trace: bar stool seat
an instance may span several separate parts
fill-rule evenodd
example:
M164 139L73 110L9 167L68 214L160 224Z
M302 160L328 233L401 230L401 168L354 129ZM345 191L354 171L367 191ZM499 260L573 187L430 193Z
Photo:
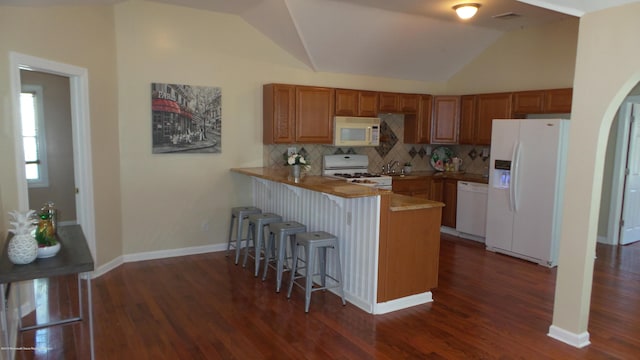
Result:
M247 220L249 215L253 214L257 214L262 212L262 210L256 207L250 206L243 207L233 207L232 209L229 229L229 233L227 251L227 257L229 254L229 252L232 246L235 248L235 264L237 265L239 261L240 255L240 250L242 246L242 241L247 239L242 237L242 232L244 221ZM236 225L236 236L237 237L233 238L234 221Z
M329 233L322 231L297 233L295 244L293 251L293 263L287 297L290 298L294 284L305 290L305 312L309 311L311 295L313 291L338 288L342 301L343 305L346 305L344 294L342 272L340 262L339 246L337 237ZM326 274L326 253L328 248L333 248L336 252L337 265L336 270L336 274L333 276ZM298 250L300 246L304 248L306 263L304 275L298 275ZM313 288L313 277L320 274L320 287ZM319 273L314 273L316 255L318 255L320 261L319 266ZM326 278L328 277L336 283L327 287ZM294 280L305 277L304 286Z
M265 248L265 261L262 281L266 280L269 265L275 259L276 279L276 292L280 292L286 257L286 239L289 238L291 243L290 248L293 249L293 245L295 240L296 234L306 232L306 226L298 222L292 221L287 222L275 223L270 224L270 233Z
M252 214L248 216L249 225L243 263L243 267L246 267L248 257L252 257L254 259L255 267L254 276L257 278L259 271L263 248L266 255L266 250L264 238L264 230L265 226L268 226L273 223L282 222L282 217L273 213L262 213L260 214ZM250 254L250 242L253 242L253 255Z

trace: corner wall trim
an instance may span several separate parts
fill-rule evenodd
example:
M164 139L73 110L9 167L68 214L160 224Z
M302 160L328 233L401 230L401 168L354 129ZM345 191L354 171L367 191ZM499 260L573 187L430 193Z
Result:
M549 328L548 336L572 346L578 348L582 348L588 346L590 342L589 338L590 336L588 332L584 332L579 334L573 333L558 327L552 324Z

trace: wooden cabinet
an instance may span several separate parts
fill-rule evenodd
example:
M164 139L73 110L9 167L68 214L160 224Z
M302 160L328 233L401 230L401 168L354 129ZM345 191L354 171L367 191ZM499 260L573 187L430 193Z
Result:
M443 198L442 202L446 204L442 212L442 225L447 227L456 228L457 197L457 180L453 179L445 179L443 182L442 196Z
M295 143L295 86L282 84L268 84L263 86L263 144Z
M508 119L513 117L511 109L512 109L512 93L494 93L490 94L485 94L477 95L476 116L477 127L476 128L476 145L491 145L491 139L492 121L495 119Z
M430 187L430 195L429 199L435 201L443 202L443 179L441 178L431 178Z
M378 113L378 93L374 91L365 91L345 89L335 89L335 115L342 116L376 117Z
M438 278L440 238L441 207L437 207L398 211L390 211L390 195L381 196L380 235L378 267L377 303L385 302L427 292L438 286Z
M417 114L406 114L404 120L404 143L409 144L426 144L430 143L431 135L432 100L432 96L428 95L419 96L418 110Z
M457 143L458 139L459 114L460 110L460 96L433 96L433 106L431 143L438 144L453 144Z
M398 178L394 178L392 182L392 191L399 194L424 198L430 199L431 182L429 177L421 177L408 179Z
M570 113L572 104L572 88L558 89L514 92L513 95L513 113L517 115L524 114L555 113Z
M306 86L296 86L296 121L295 123L296 143L332 144L333 140L333 125L334 101L335 97L334 93L334 89L330 88Z
M396 113L400 112L399 101L399 94L395 93L379 92L378 95L379 112L384 113Z
M545 113L570 113L572 106L572 96L573 88L567 88L565 89L557 89L549 90L545 91L544 110Z
M474 95L466 95L461 97L460 115L460 119L458 141L459 144L475 144L477 141L477 132L476 109L477 97Z
M544 103L545 93L543 89L538 91L525 91L517 92L513 93L513 114L535 114L544 112Z
M420 99L420 95L414 94L399 94L399 109L401 113L408 114L415 114L418 112Z
M333 142L334 89L330 88L279 84L268 84L263 86L263 140L264 144L287 143L304 143L329 144Z

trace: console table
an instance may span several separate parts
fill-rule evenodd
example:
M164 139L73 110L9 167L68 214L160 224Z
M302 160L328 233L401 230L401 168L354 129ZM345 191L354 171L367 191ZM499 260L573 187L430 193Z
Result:
M21 265L13 264L9 259L7 253L8 242L13 234L9 234L0 259L0 303L2 314L2 325L5 330L5 343L9 348L8 320L7 307L5 297L5 292L7 285L13 282L17 282L65 275L76 274L78 279L78 291L79 311L78 316L42 324L23 327L18 290L18 322L20 331L34 330L47 327L83 321L83 308L81 278L81 274L92 272L94 268L94 262L80 225L60 226L57 231L58 240L61 244L61 248L57 255L50 258L38 259L29 264ZM91 273L86 275L87 286L87 295L90 341L90 347L91 359L94 359L93 319L92 314Z

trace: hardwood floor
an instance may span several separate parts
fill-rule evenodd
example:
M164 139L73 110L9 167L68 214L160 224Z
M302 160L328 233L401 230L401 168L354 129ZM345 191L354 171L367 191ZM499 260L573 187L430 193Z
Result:
M336 295L326 292L314 292L309 313L304 314L304 295L296 288L291 300L286 299L285 293L276 294L273 272L265 283L253 277L253 270L236 266L223 252L125 264L93 281L96 359L469 359L637 359L640 355L640 245L617 247L599 245L595 269L590 322L591 345L579 350L546 336L551 323L556 270L486 251L481 244L442 234L439 287L433 291L435 302L383 315L370 315L350 304L343 307ZM18 346L40 349L17 352L16 359L88 359L88 331L80 324L20 333ZM70 294L72 307L76 307L76 279L56 278L41 284L56 300L61 292ZM67 300L47 304L53 317L69 308Z

